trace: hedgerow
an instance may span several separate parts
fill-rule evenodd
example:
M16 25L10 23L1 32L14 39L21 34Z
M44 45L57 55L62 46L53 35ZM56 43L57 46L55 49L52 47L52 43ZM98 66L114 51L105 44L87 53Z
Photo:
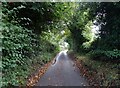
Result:
M19 26L16 26L12 24L8 23L1 22L0 24L1 24L2 33L3 37L2 42L3 40L2 47L2 64L3 80L3 85L9 85L7 84L15 85L13 84L19 85L19 83L22 83L20 79L24 78L25 75L26 77L27 71L27 66L30 64L28 64L30 61L30 57L35 55L35 48L39 47L37 46L38 45L34 46L33 47L32 41L35 40L32 36L33 35L31 30L28 30Z
M116 49L112 49L114 50L94 50L89 52L89 54L91 57L92 58L100 59L102 57L106 57L103 59L112 60L118 60L116 61L120 60L120 50Z
M32 66L37 64L42 65L46 63L51 60L52 57L56 52L57 47L44 39L41 38L31 31L33 30L29 30L20 26L17 26L12 24L8 22L7 23L1 22L0 21L2 32L2 37L3 35L2 42L2 76L3 74L2 80L2 84L3 86L18 85L24 85L26 81L26 79L30 73Z

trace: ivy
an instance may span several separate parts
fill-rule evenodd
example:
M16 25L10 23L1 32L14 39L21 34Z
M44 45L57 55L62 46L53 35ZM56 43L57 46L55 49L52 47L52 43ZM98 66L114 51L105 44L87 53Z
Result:
M9 84L8 78L9 80L9 78L14 80L9 81L11 82L9 83L13 85L16 84L20 84L18 83L20 82L16 83L18 81L14 81L18 78L14 78L17 77L17 74L14 72L16 68L17 68L21 67L21 71L23 66L26 69L25 65L27 64L26 60L28 56L29 58L29 53L33 53L31 52L35 50L34 49L29 47L33 46L31 44L32 37L30 36L32 32L32 31L29 30L21 27L20 26L16 26L12 24L8 23L5 23L1 22L2 25L1 25L3 32L2 30L2 35L4 36L2 40L3 40L2 49L2 63L3 75L4 73L3 78L3 85L5 85ZM14 73L11 73L12 72Z
M12 85L14 86L25 85L26 79L30 73L32 69L34 69L33 65L39 64L39 66L44 64L48 62L57 50L56 51L56 46L49 41L45 39L42 39L40 36L44 37L44 35L40 35L39 31L44 31L47 29L47 25L46 22L50 19L54 18L54 14L53 12L49 12L47 10L49 5L51 8L56 9L50 6L54 5L51 3L23 3L13 3L5 2L3 3L2 4L2 19L0 23L0 31L2 31L2 74L2 86L6 88ZM46 12L50 13L49 14L50 16L45 17ZM33 14L31 16L26 14L31 14L31 10ZM24 15L20 15L23 13L25 13ZM41 23L37 25L36 23ZM38 16L39 13L39 18ZM46 18L49 17L51 18ZM41 8L42 6L42 10Z

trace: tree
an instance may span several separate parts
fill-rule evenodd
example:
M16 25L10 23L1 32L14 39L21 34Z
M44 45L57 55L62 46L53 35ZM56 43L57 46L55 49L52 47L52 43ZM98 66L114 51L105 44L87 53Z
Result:
M119 37L120 32L119 29L119 22L120 24L119 18L120 14L118 12L120 9L119 4L120 6L120 3L112 2L114 3L110 2L112 3L101 3L99 4L97 10L96 8L97 20L99 24L100 26L101 24L101 29L98 31L100 31L99 35L101 37L97 40L99 41L98 44L99 49L101 47L103 49L110 49L108 50L116 49L120 49L119 44L120 40Z
M92 7L94 7L97 5L94 3L77 3L76 6L77 6L72 17L71 18L71 19L68 25L68 28L71 32L71 36L73 43L72 45L71 43L73 49L78 52L82 50L83 47L82 46L83 43L89 40L88 39L87 37L89 37L84 35L85 32L86 34L88 29L87 30L86 26L89 22L93 20L94 16L94 14L90 12L92 12L96 9ZM84 34L83 32L84 31Z

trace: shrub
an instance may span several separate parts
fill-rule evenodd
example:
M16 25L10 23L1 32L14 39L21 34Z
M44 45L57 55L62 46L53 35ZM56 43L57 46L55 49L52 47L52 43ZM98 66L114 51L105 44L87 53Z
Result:
M30 57L35 55L34 51L34 47L38 47L37 45L35 46L32 45L32 41L34 38L32 36L32 31L30 30L28 30L19 26L16 26L6 22L7 23L3 22L0 22L2 31L3 38L2 39L3 43L2 44L2 66L3 82L3 86L10 84L11 85L18 85L24 82L21 82L21 79L25 78L25 77L27 73L27 68L28 64L30 61Z
M101 59L101 57L106 57L102 59L113 60L118 60L116 61L120 60L120 50L116 49L112 49L114 50L109 51L111 50L106 51L104 50L94 50L89 52L89 54L91 57L92 58L97 59Z

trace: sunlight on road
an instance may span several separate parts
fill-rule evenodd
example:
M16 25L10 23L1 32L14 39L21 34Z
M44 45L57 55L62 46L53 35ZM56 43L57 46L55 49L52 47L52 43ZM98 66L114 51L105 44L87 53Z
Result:
M67 52L68 50L67 49L62 51L54 58L53 65L53 66L59 61L61 54L65 54L64 55L67 59Z
M62 51L57 55L56 60L58 60L58 59L62 53L63 54L66 56L67 56L67 51L69 50L64 50Z
M65 56L66 54L67 56L67 53L68 49L65 50L60 52L63 52Z

